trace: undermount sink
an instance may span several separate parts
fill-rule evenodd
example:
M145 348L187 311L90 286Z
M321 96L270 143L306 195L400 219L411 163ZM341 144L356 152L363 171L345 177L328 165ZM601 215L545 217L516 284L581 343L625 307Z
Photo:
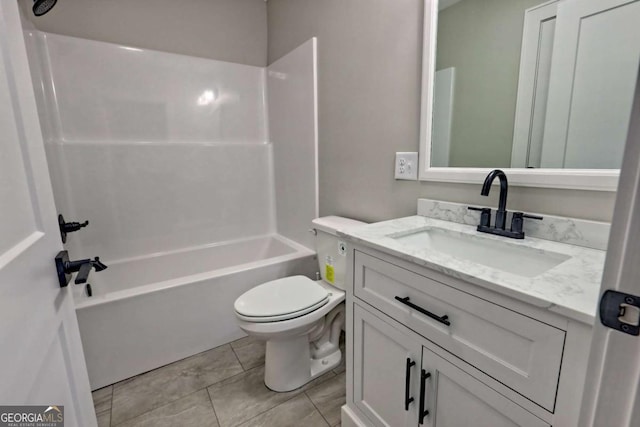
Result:
M508 242L434 227L428 227L404 232L395 233L388 236L408 247L442 253L460 259L483 265L498 270L525 277L535 277L557 266L571 257L560 253L537 249Z

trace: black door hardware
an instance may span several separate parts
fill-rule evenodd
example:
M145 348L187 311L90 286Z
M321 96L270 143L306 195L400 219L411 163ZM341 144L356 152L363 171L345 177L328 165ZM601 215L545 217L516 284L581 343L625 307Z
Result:
M63 215L59 214L58 217L58 221L62 242L66 243L67 238L67 234L73 232L77 231L89 225L89 221L85 221L81 223L79 222L65 222Z
M491 208L469 207L467 209L481 211L480 223L477 228L477 231L516 239L523 239L525 236L523 229L524 218L542 220L542 216L531 215L520 212L514 212L512 216L510 229L506 230L507 216L508 212L506 208L508 189L508 182L506 174L502 170L496 169L488 174L483 184L481 192L481 196L488 196L493 182L496 177L500 180L500 187L499 206L497 211L494 226L491 225Z
M416 363L409 358L406 359L405 383L405 410L408 411L409 409L409 405L414 401L414 397L410 397L410 389L411 369Z
M395 299L400 302L439 322L447 326L450 326L450 322L447 315L442 316L438 316L421 307L410 302L410 297L402 298L398 296L395 296Z
M426 389L426 382L432 375L423 369L421 371L420 393L419 412L419 423L421 426L424 422L424 418L429 415L429 410L425 409Z
M76 272L78 273L74 282L78 284L86 283L92 267L98 272L107 268L107 266L100 261L98 256L93 259L95 260L87 259L74 261L70 261L67 250L63 250L58 253L55 258L55 261L60 287L66 287L69 283L71 279L72 273Z
M636 336L640 335L640 297L633 295L611 290L606 290L600 301L599 311L601 323L605 326L622 332L628 334Z

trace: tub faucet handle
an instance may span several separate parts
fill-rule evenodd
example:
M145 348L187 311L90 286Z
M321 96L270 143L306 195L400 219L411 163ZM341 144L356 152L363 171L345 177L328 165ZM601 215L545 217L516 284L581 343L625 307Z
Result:
M95 257L93 261L89 259L80 261L81 265L79 266L78 273L75 280L75 284L82 284L87 282L91 270L93 267L97 273L104 270L108 267L98 259L100 257Z
M95 257L93 260L89 259L85 259L74 261L69 261L68 251L64 250L58 253L55 258L55 263L59 281L61 287L66 287L71 279L73 273L78 272L77 276L75 280L76 284L86 283L92 267L98 272L108 268L105 264L100 261L99 257Z

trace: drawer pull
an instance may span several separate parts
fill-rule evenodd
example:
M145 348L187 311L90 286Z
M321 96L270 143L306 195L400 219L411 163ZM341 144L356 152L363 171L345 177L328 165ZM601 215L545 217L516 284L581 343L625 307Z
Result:
M405 410L408 411L410 403L414 402L414 398L409 396L410 392L410 388L411 368L415 365L415 361L411 361L411 359L407 357L406 361L405 384Z
M429 415L429 410L425 410L426 388L426 380L431 377L431 373L427 373L423 368L421 371L420 395L419 412L419 423L421 426L424 422L424 418Z
M410 302L410 298L408 297L402 298L398 296L395 296L395 299L400 302L439 322L447 326L450 326L450 322L447 315L442 316L438 316Z

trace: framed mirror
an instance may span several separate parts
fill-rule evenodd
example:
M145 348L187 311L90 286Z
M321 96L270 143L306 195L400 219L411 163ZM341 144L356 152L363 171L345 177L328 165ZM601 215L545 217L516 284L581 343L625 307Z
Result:
M425 4L420 162L420 180L480 183L491 169L500 168L507 173L513 185L615 191L627 133L640 60L640 0L427 0Z

